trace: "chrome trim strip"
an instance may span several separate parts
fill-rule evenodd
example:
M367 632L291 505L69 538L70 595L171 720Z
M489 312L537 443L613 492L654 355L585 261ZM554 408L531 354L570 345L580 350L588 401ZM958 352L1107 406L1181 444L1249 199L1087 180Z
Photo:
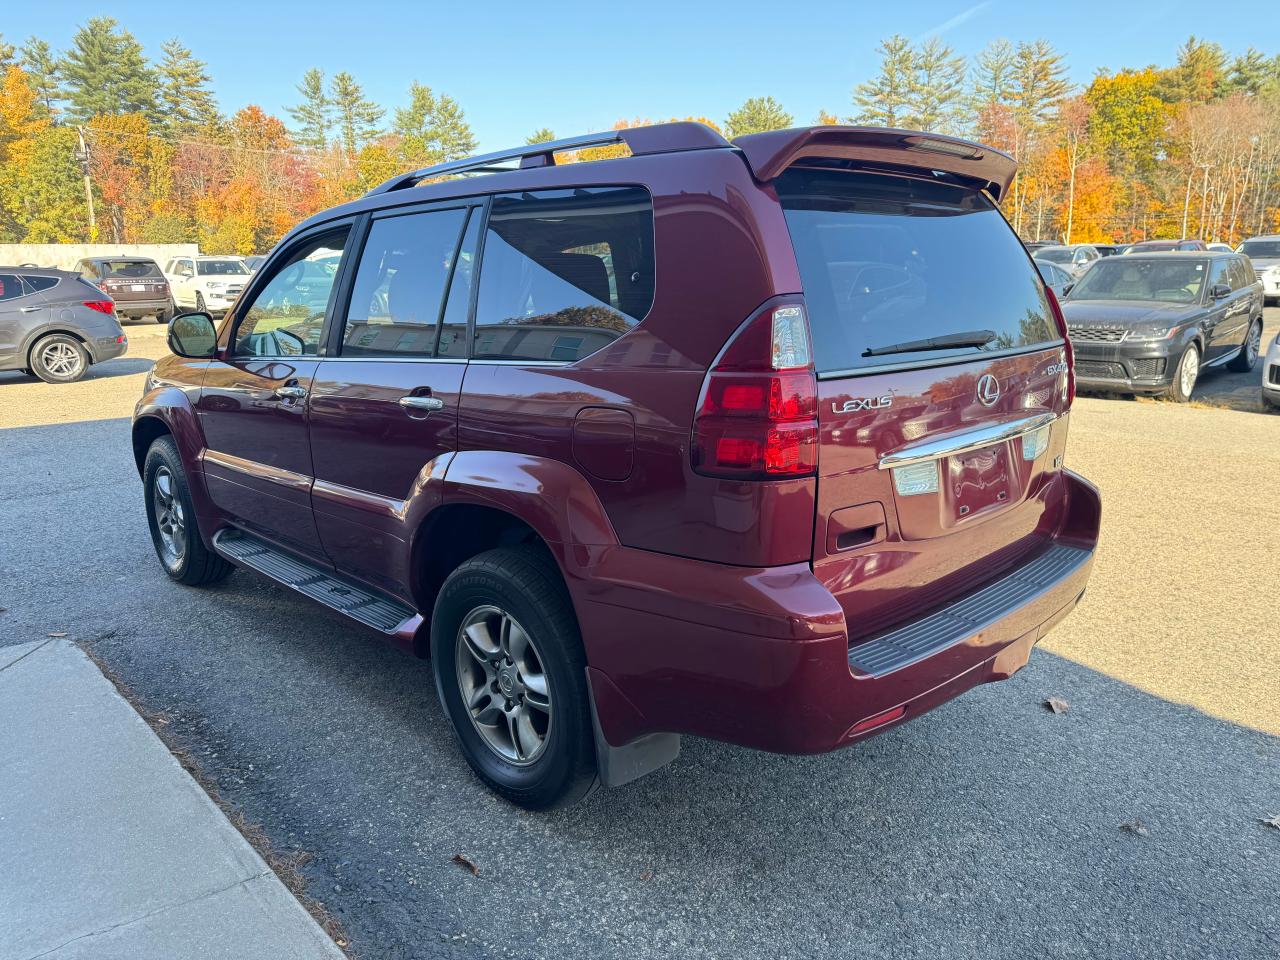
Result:
M405 519L406 502L322 479L316 479L312 488L313 496L344 507L357 507L363 510L401 522Z
M947 437L931 440L910 446L881 458L878 465L879 469L884 470L932 461L969 452L1022 437L1056 421L1058 414L1045 413L1004 423L986 426Z
M310 490L312 483L311 477L258 462L249 460L206 448L202 453L201 458L204 463L215 465L240 474L275 483L290 489L306 492Z

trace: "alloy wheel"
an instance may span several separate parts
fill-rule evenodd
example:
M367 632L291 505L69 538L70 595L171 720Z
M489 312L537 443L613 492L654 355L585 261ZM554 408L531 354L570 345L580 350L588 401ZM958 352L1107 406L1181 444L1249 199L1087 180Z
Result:
M83 363L81 356L72 345L62 340L58 340L45 346L40 353L41 364L48 373L57 377L73 377L79 374Z
M1197 380L1200 363L1199 352L1192 346L1185 355L1179 371L1180 385L1183 395L1189 399Z
M553 718L552 692L542 659L532 638L510 614L496 606L484 605L475 608L463 619L457 635L455 659L457 678L464 705L475 729L488 748L508 763L523 766L536 761L545 750Z
M186 547L185 526L185 516L181 500L178 496L173 476L167 467L162 466L157 469L153 479L153 509L165 559L172 564L180 562L184 555Z
M1246 345L1246 352L1248 363L1251 369L1255 365L1261 350L1262 328L1260 325L1255 325L1251 329Z

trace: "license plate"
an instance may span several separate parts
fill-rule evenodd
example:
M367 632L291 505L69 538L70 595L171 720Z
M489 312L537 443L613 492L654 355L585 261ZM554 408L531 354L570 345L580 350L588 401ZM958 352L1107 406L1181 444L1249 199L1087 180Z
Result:
M144 285L140 284L132 284L129 289L133 292L145 292L148 288Z

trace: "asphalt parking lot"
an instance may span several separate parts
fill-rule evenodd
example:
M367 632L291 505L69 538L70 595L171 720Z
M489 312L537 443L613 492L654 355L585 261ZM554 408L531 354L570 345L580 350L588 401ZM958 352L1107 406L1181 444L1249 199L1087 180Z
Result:
M0 646L65 632L100 658L183 745L220 794L282 849L306 852L308 889L342 923L360 960L435 957L785 957L922 958L1139 957L1268 958L1280 956L1280 832L1261 821L1280 813L1280 638L1276 586L1280 546L1280 416L1257 413L1257 376L1206 375L1192 405L1082 398L1073 412L1068 464L1101 485L1104 497L1103 540L1087 598L1012 681L978 689L907 726L835 755L789 759L686 737L680 760L655 775L552 816L524 813L493 797L472 778L446 732L426 664L389 650L371 633L244 571L214 590L194 591L168 582L154 559L129 446L129 415L151 361L165 352L161 327L129 326L130 354L60 388L0 373ZM1061 716L1041 706L1050 695L1071 705ZM450 861L458 853L478 865L478 876ZM1268 308L1268 337L1280 326L1280 309ZM1145 834L1120 829L1140 819Z

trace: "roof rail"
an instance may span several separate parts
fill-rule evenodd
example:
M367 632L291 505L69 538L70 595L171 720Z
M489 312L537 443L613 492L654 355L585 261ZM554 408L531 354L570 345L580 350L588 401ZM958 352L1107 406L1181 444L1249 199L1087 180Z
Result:
M517 147L439 164L393 177L368 192L366 196L378 195L413 186L425 179L461 173L495 173L510 170L497 165L518 160L520 170L555 165L555 153L624 143L633 156L730 147L728 141L706 125L688 120L669 123L607 131Z

